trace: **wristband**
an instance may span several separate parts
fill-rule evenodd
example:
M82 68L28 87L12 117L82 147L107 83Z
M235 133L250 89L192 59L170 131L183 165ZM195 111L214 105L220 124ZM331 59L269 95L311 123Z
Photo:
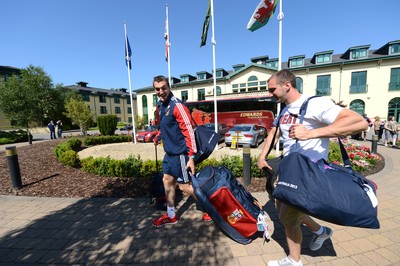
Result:
M189 158L194 159L196 157L193 155L191 156L189 156Z

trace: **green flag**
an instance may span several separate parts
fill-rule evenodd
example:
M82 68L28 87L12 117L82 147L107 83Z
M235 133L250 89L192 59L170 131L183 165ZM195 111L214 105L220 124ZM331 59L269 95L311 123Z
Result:
M200 47L204 46L206 43L208 31L209 23L210 23L211 11L211 4L210 0L208 2L208 7L206 16L204 21L203 28L202 32L201 41Z

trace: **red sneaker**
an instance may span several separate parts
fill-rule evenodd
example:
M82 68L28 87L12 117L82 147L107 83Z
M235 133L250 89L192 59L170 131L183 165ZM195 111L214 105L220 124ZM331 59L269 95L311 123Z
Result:
M204 212L202 219L203 221L208 222L212 221L212 218L207 214L209 213Z
M175 217L171 218L169 218L167 213L165 213L165 214L158 218L152 222L153 226L158 227L164 226L166 224L176 224L178 221L176 214Z

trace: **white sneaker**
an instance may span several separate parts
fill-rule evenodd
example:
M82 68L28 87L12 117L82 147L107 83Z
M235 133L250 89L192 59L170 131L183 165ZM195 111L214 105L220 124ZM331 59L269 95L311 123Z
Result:
M327 227L323 227L324 229L323 233L321 235L313 234L313 236L309 244L309 246L310 250L315 251L321 248L325 240L329 239L332 235L333 234L333 230Z
M295 262L288 256L280 260L269 261L268 264L268 266L303 266L301 259L299 262Z

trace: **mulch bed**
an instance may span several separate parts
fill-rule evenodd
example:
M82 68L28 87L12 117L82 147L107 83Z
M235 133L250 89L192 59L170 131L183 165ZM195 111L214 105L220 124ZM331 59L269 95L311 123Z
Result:
M81 169L73 168L65 166L58 162L53 152L54 147L63 140L58 139L34 144L17 148L19 166L23 187L15 192L12 188L8 166L8 160L4 150L0 152L0 191L0 195L13 195L28 196L51 197L67 197L74 198L83 197L87 198L94 197L132 198L139 197L145 197L149 195L150 187L150 178L125 178L103 177L81 171ZM247 189L251 192L265 192L265 179L261 178L253 178ZM372 168L362 174L369 175L378 172L383 169L385 162L382 160ZM237 179L242 182L241 178Z

